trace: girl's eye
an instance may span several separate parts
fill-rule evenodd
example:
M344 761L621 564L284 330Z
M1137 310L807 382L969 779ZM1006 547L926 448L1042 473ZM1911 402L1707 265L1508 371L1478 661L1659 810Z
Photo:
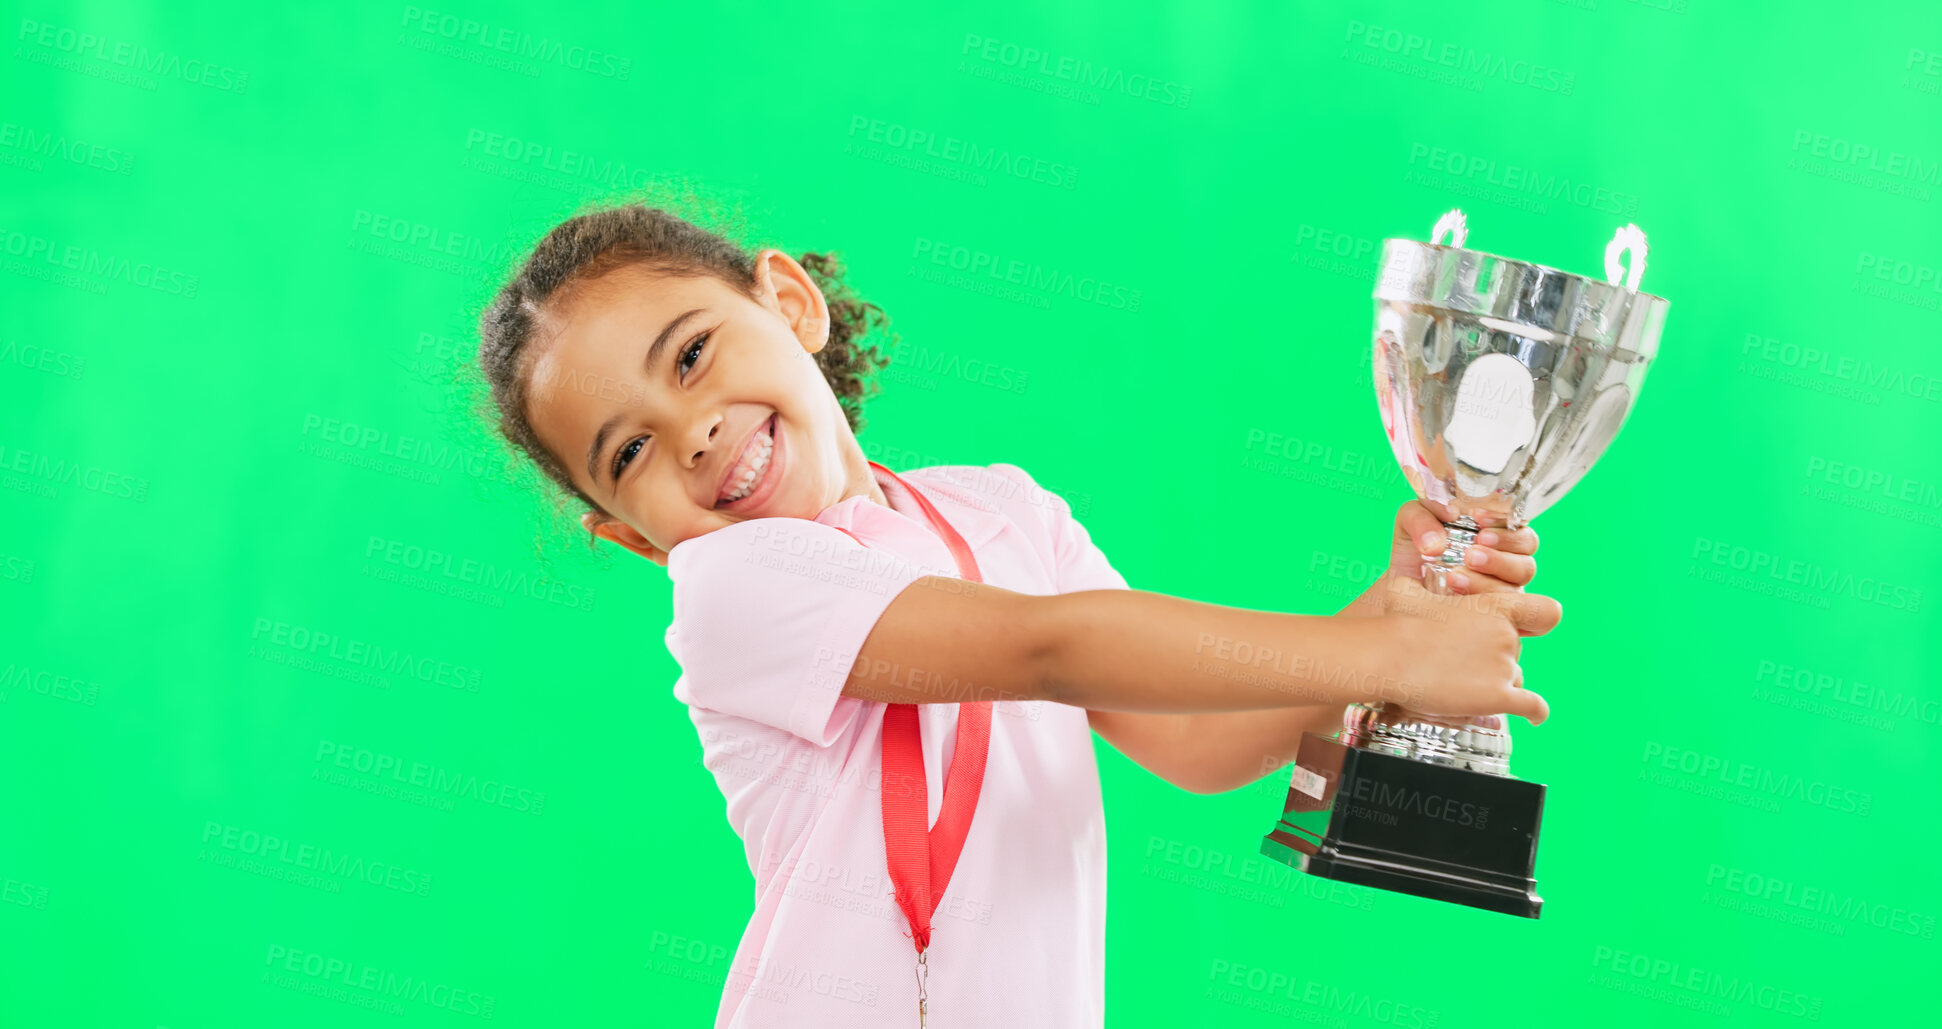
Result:
M685 347L677 363L680 372L683 378L698 360L712 332L704 332L698 336ZM647 437L640 437L624 443L617 453L612 471L616 480L639 449L646 444Z
M699 360L701 353L710 337L711 333L705 332L696 337L684 350L678 363L678 367L685 379L685 373Z
M612 470L613 478L617 480L621 473L632 458L646 442L647 437L638 437L623 444L617 452Z

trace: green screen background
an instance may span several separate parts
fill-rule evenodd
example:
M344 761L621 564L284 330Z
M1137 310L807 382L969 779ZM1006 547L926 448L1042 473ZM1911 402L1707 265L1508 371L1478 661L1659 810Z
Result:
M1517 733L1518 773L1550 785L1540 858L1541 922L1307 879L1257 856L1288 774L1214 798L1178 792L1099 743L1110 836L1107 1005L1114 1026L1879 1024L1898 1018L1937 969L1938 554L1942 187L1942 23L1931 5L1726 4L1723 0L1203 5L1071 3L1044 12L740 5L356 5L344 12L30 1L13 9L1 71L0 464L0 1024L106 1026L708 1024L752 897L751 877L672 681L665 572L620 551L588 553L524 480L506 474L451 378L475 346L475 315L522 249L584 202L651 179L689 181L736 213L752 242L843 254L853 287L891 313L902 341L859 439L890 467L1012 461L1060 492L1133 587L1237 606L1329 613L1374 576L1406 488L1386 451L1366 369L1376 252L1463 206L1475 247L1592 274L1614 229L1634 220L1653 243L1644 288L1672 300L1660 355L1626 430L1584 484L1542 518L1541 590L1564 602L1564 624L1523 651L1555 718ZM1111 290L1010 287L932 261L935 254L1027 265ZM443 986L443 1005L305 973L305 955ZM458 777L458 795L401 791L377 764ZM377 648L412 653L423 676L357 663ZM978 166L971 148L1004 151L1025 174ZM287 877L322 850L351 865ZM453 591L459 568L499 582Z

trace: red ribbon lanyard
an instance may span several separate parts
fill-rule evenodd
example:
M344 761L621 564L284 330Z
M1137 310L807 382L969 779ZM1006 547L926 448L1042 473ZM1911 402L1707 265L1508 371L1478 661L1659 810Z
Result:
M981 788L990 737L991 701L959 703L955 745L936 826L928 828L927 789L916 704L898 703L887 704L882 735L882 816L888 866L897 901L911 926L914 945L920 957L929 946L932 914L951 877L963 846ZM965 581L983 582L969 545L923 495L883 465L869 460L870 467L881 471L911 495L951 552Z

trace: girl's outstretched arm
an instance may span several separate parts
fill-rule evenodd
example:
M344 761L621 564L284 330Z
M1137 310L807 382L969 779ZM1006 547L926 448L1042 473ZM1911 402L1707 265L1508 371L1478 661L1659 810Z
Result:
M1209 604L1140 590L1090 590L1040 596L939 576L923 576L893 598L860 647L842 692L858 699L896 703L929 703L981 699L1046 700L1094 710L1184 714L1313 706L1338 708L1353 701L1397 701L1429 714L1461 715L1512 712L1538 723L1546 716L1543 699L1519 688L1518 637L1511 620L1543 619L1537 605L1451 604L1426 596L1416 610L1368 617L1294 615ZM1515 593L1523 600L1549 600Z
M1341 728L1342 709L1331 705L1303 708L1180 715L1106 711L1090 711L1091 727L1124 754L1158 776L1183 789L1198 793L1216 793L1241 788L1293 760L1305 732L1332 733ZM1441 522L1420 501L1410 501L1398 511L1393 535L1390 571L1338 614L1345 616L1381 616L1396 598L1408 604L1414 593L1399 579L1419 570L1423 558L1440 554L1444 547ZM1538 536L1527 526L1517 531L1497 530L1480 538L1467 592L1518 591L1532 580ZM1549 609L1548 622L1519 621L1519 632L1533 636L1555 625L1555 604L1547 597L1523 602L1542 616Z

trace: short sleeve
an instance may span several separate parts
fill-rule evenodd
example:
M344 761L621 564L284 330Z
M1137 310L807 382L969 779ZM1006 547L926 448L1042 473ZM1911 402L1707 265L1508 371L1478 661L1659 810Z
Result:
M1088 530L1073 516L1069 502L1057 493L1044 489L1023 469L1013 464L997 463L988 468L1015 486L1005 501L1023 507L1017 518L1034 517L1043 524L1052 548L1057 591L1061 593L1095 589L1128 589L1127 581L1112 566L1104 554L1092 541Z
M673 617L665 636L668 649L683 671L674 691L684 703L741 717L783 730L823 747L834 742L845 719L845 707L862 703L840 695L863 641L890 602L903 588L930 572L895 554L862 546L842 530L807 519L777 517L748 520L681 542L671 550L667 567L673 586Z

